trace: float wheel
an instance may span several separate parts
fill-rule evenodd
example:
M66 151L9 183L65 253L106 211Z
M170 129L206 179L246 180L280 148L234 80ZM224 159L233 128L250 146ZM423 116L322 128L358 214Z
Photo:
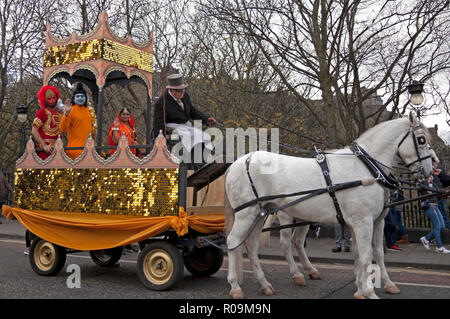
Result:
M115 248L100 250L93 250L89 251L90 256L94 263L102 267L111 267L113 266L119 261L122 256L123 252L123 248L121 247L115 247Z
M32 243L30 249L29 255L29 259L32 269L38 274L44 276L48 276L55 275L61 271L65 264L66 258L66 249L62 247L47 241L40 238L35 238Z
M148 244L140 253L138 257L138 275L143 284L148 288L161 291L169 289L179 281L182 277L184 268L182 254L173 244L163 241L156 241Z
M222 250L212 246L209 246L196 249L185 258L184 264L187 270L193 275L202 277L209 276L215 274L219 270L223 263L224 255Z

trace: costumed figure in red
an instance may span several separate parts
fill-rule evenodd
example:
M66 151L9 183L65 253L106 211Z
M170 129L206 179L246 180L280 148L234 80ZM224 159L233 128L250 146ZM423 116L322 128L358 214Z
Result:
M40 108L36 114L32 126L32 135L38 144L38 148L42 148L44 150L36 152L40 158L44 160L49 157L53 149L55 143L60 133L59 126L62 117L63 109L57 109L57 102L60 98L60 92L53 86L48 85L41 88L37 95L40 104Z

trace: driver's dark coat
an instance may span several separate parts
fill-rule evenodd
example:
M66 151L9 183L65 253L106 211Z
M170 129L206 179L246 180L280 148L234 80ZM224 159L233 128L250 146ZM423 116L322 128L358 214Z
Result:
M186 91L182 100L184 107L184 111L181 107L169 93L167 89L164 96L165 97L161 97L155 102L155 107L152 133L154 138L159 135L159 131L164 129L164 110L163 112L164 98L165 100L165 111L166 123L175 123L180 124L185 123L190 120L202 120L202 124L206 124L207 120L209 117L198 110L193 106L190 97Z

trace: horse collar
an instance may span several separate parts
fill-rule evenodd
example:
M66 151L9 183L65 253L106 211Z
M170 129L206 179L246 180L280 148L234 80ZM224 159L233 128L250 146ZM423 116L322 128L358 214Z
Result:
M375 179L383 186L392 189L396 189L399 183L393 177L386 175L373 158L360 146L355 142L353 142L350 147L351 151L353 152L355 156L361 160L369 170Z

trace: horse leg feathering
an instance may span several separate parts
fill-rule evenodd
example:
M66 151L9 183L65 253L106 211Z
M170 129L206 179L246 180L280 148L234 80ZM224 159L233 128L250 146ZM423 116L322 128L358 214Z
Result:
M373 249L372 251L373 231L373 221L367 218L359 221L359 227L353 227L353 233L355 237L356 244L358 247L358 257L355 261L357 274L355 283L358 289L355 294L355 298L364 297L372 299L378 299L378 297L375 293L373 285L369 285L369 275L367 271L372 263Z

